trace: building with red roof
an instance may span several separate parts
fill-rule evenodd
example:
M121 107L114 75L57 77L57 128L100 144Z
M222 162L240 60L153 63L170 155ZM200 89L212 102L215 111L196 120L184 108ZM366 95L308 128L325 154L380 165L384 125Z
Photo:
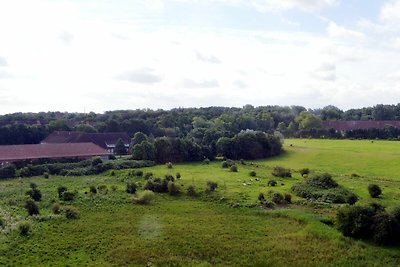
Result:
M18 161L27 160L50 159L73 158L88 159L97 156L104 157L108 157L111 153L99 146L90 142L86 143L66 143L44 144L15 145L6 145L0 146L0 163L10 163Z

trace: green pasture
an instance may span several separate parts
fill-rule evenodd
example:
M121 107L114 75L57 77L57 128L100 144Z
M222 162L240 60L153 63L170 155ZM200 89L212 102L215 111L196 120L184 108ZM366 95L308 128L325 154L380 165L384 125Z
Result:
M158 177L179 172L182 177L178 182L184 192L188 185L194 185L199 193L198 197L193 198L185 195L173 196L166 194L157 194L155 200L149 205L132 205L132 195L125 192L126 183L132 181L144 186L146 180L128 174L131 170L116 171L113 177L110 171L97 176L75 177L26 178L0 181L0 217L5 223L0 229L0 266L322 266L400 266L400 247L380 247L368 242L346 238L332 226L326 225L322 221L333 220L339 205L327 204L316 205L294 196L291 190L293 184L304 179L297 171L302 168L308 168L315 173L329 172L341 184L357 194L362 204L378 202L390 208L400 205L400 179L398 175L400 168L400 142L381 141L289 139L285 141L285 153L279 157L251 162L239 163L237 174L221 167L221 162L175 164L171 170L162 165L142 169L144 173L151 172ZM278 206L273 210L261 209L256 196L261 192L267 196L270 190L293 195L294 204ZM44 198L39 204L41 215L34 218L28 217L24 208L25 193L31 182L36 183ZM50 211L53 203L76 206L80 212L80 219L68 220L62 215L55 215ZM78 192L77 198L70 204L57 199L57 188L60 184ZM271 169L277 165L291 168L293 178L276 178L271 176ZM378 183L383 191L382 197L374 200L368 195L367 187L369 183ZM29 221L33 229L27 237L20 236L16 228L22 221ZM204 190L207 181L216 181L219 185L216 192L205 194ZM108 190L95 195L88 193L90 186L106 185ZM278 182L276 187L266 186L269 179L274 179ZM249 177L250 170L256 171L256 177ZM231 208L231 204L238 204L239 208Z

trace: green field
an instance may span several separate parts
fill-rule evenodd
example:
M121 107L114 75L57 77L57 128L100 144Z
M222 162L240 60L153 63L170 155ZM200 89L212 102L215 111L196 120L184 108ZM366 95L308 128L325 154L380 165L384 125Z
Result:
M216 161L206 165L201 163L175 164L173 169L168 169L163 165L141 169L145 172L152 172L158 177L179 172L182 176L178 183L184 188L193 183L201 196L194 198L185 195L173 196L166 194L157 194L155 200L149 205L132 204L132 196L124 191L127 181L135 181L143 185L145 179L127 175L130 170L116 171L114 176L109 172L97 176L83 177L51 177L47 179L41 177L6 180L0 182L0 217L5 223L0 232L0 265L7 266L257 266L400 266L400 247L381 247L368 242L343 237L336 229L321 222L333 218L340 205L309 203L293 195L294 204L278 206L272 210L260 208L257 199L258 193L271 190L292 194L290 186L303 179L297 171L302 168L310 168L313 173L330 172L341 185L350 189L359 196L359 203L365 204L373 202L367 191L368 184L374 182L381 186L384 194L376 201L386 206L389 210L400 205L400 142L380 141L320 140L289 139L285 141L285 154L275 158L239 164L237 174L221 168L221 162ZM43 194L43 199L39 204L41 216L28 217L24 208L25 193L31 182L36 183ZM54 202L79 208L81 217L76 220L68 220L62 215L53 215L51 209ZM277 178L277 187L267 187L267 180L272 179L271 170L276 164L293 170L293 178ZM60 184L79 192L74 202L66 203L58 200L57 188ZM16 228L22 221L31 221L32 231L27 237L20 236ZM91 185L106 185L109 191L93 195L88 192ZM207 194L203 192L208 180L219 182L217 191ZM250 170L256 171L257 177L249 177ZM231 208L232 203L240 208Z

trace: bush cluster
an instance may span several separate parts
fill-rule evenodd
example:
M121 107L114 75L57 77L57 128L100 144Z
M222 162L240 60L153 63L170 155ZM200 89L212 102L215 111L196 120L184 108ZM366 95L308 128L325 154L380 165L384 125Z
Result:
M66 218L69 219L78 219L79 217L79 211L76 207L70 206L65 206L64 209Z
M36 203L33 199L30 199L26 200L25 204L24 208L25 207L27 211L30 216L37 215L39 215L39 208Z
M384 207L377 204L373 204L368 206L348 206L343 208L338 211L336 219L338 228L344 235L356 238L367 239L371 240L379 244L400 244L400 207L395 209L391 212L387 212Z
M253 170L252 169L249 173L249 174L251 177L255 177L256 176L256 172Z
M232 165L230 168L230 171L233 172L238 172L238 167L236 165Z
M37 185L35 183L31 183L30 185L31 189L30 190L26 192L26 195L30 196L33 200L37 201L41 201L42 195L40 190L38 188L37 190Z
M197 193L195 189L195 186L193 185L189 185L187 188L187 194L188 196L192 196L193 197L197 195Z
M330 174L325 173L320 175L315 175L301 182L297 183L292 186L292 190L297 196L302 197L308 199L321 201L331 203L343 203L354 204L359 199L356 195L347 189L343 187L338 185L336 181L333 180Z
M302 168L304 169L300 169L299 172L302 176L307 175L311 172L310 171L308 168Z
M141 204L143 205L148 204L154 199L155 195L153 191L147 190L145 190L141 192L137 195L138 196L133 198L133 203L137 204Z
M271 173L273 176L277 177L288 178L292 177L292 175L290 169L286 169L286 168L279 166L275 166L277 167L274 167Z
M126 188L126 192L130 194L135 194L137 190L137 186L136 183L132 182L128 182L130 183L127 183Z
M144 187L144 189L159 193L164 193L168 192L168 183L170 180L165 179L167 178L162 179L158 178L151 178L149 179L148 179Z
M211 181L207 181L206 186L205 192L210 193L210 192L214 192L218 186L218 183Z
M368 184L368 191L371 197L373 198L377 198L382 194L382 190L381 189L378 185L374 184L370 184L369 186Z

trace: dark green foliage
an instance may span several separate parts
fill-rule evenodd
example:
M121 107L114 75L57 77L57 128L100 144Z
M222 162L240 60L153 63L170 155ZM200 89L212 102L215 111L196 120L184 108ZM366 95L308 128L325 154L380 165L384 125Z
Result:
M233 172L238 172L238 167L236 165L232 165L230 168L230 171Z
M276 177L288 178L292 177L290 169L286 169L286 168L279 166L275 166L277 167L274 167L272 172L271 174Z
M60 214L61 212L61 208L59 204L58 203L54 203L52 207L52 212L55 214Z
M249 172L249 174L251 177L255 177L256 176L256 172L253 170Z
M228 168L229 166L227 162L228 161L223 161L221 165L222 168Z
M371 197L373 198L377 198L381 195L382 191L380 187L376 184L369 184L368 187L368 191Z
M133 137L131 141L131 147L135 147L133 146L138 145L145 141L147 141L147 135L146 135L142 132L136 132Z
M47 179L50 177L48 172L45 172L43 175L44 178Z
M14 164L10 164L0 167L0 178L12 178L16 176L16 168Z
M297 196L313 200L317 200L330 203L344 203L353 204L359 199L356 195L347 189L343 187L338 185L332 178L330 174L325 173L320 175L315 175L300 182L293 185L292 188L293 191Z
M132 182L128 183L127 182L126 188L126 192L131 194L135 194L137 190L137 186L136 183Z
M264 201L265 199L265 197L263 193L259 193L258 198L259 201Z
M278 192L274 192L272 195L271 200L273 202L276 204L283 204L284 200L284 196L282 194Z
M71 220L76 219L80 218L79 217L79 210L75 207L71 206L68 206L64 207L64 209L66 218Z
M166 174L165 176L164 174L164 178L166 181L170 181L174 182L175 180L174 176L170 174Z
M144 175L144 179L146 179L147 180L153 176L153 173L151 172L146 172Z
M19 170L19 175L22 177L29 177L42 175L46 172L49 172L49 170L47 166L45 165L36 165L28 164L28 165Z
M173 167L172 163L171 162L167 162L169 163L166 163L166 165L168 169L172 169Z
M33 199L28 199L27 201L26 199L25 205L26 206L24 206L30 216L37 215L39 215L39 208L36 203Z
M92 159L91 165L94 167L101 165L103 162L101 158L100 157L96 157Z
M300 169L299 172L302 176L307 175L311 172L310 171L308 168L302 168L304 169Z
M205 190L207 193L214 192L218 186L218 183L211 181L207 181L206 185L206 189Z
M386 212L384 208L380 205L375 204L368 206L348 206L339 210L336 217L338 229L346 236L365 239L370 239L378 244L400 244L400 227L399 212L400 208L396 208L393 212Z
M176 174L176 179L180 179L181 177L181 175L178 171Z
M31 224L27 222L23 222L18 225L18 231L21 236L28 236L31 230Z
M63 186L59 186L57 189L58 195L61 200L63 192L67 191L67 187Z
M64 191L63 193L62 191L61 197L60 199L64 201L73 201L75 199L76 193L77 192Z
M135 172L134 170L134 175L137 177L142 177L143 175L143 171L141 170L136 170Z
M143 141L142 143L134 145L132 151L132 155L133 159L142 160L154 160L156 159L155 152L155 146L151 143L147 141Z
M277 182L274 180L269 180L267 183L268 186L272 186L273 187L277 185Z
M26 195L29 195L33 200L37 201L41 201L42 195L40 190L36 188L33 188L26 192Z
M89 191L89 192L93 194L97 194L97 189L94 185L90 186Z
M109 157L109 160L116 160L116 157L113 155L109 155L108 159Z
M100 184L97 188L99 192L103 194L107 194L108 192L108 190L107 185L103 184L101 186Z
M292 203L292 198L291 194L285 193L284 196L284 201L289 204Z
M137 197L133 198L133 203L138 204L145 205L150 204L150 203L155 197L155 193L149 190L145 190L145 191L140 192Z
M5 223L4 219L0 217L0 228L4 228L5 224Z
M168 185L168 192L169 194L174 196L180 194L180 190L179 186L176 185L173 181L169 181L167 187Z
M210 159L206 158L203 160L203 163L208 165L210 163Z
M197 195L195 188L195 186L193 185L189 185L187 188L187 195L193 197Z
M168 192L168 180L164 179L162 180L159 178L150 178L147 182L144 187L144 189L160 193L164 193Z
M114 152L114 154L119 155L125 155L127 152L127 150L123 141L120 137L115 145Z
M338 187L338 185L336 181L334 181L331 175L327 173L326 173L319 175L315 175L307 179L307 184L309 184L309 185L321 188L329 189L330 188L334 188Z

